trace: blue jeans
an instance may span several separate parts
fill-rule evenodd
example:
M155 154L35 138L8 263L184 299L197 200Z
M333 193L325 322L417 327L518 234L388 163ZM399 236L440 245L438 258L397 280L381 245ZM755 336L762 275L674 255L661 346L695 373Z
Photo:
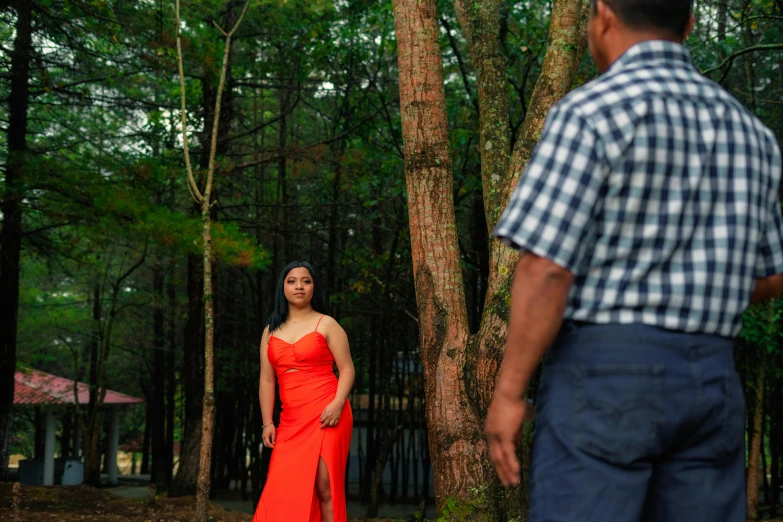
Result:
M536 409L532 462L530 522L746 522L745 478L745 404L741 385L734 366L732 341L717 336L679 333L641 325L595 325L568 322L546 356Z

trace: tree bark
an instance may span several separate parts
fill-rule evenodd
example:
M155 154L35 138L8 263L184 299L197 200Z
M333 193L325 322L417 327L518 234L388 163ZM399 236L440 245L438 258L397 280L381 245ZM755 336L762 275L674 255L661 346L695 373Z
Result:
M454 0L454 7L467 42L476 76L478 95L479 114L481 170L485 212L490 233L503 209L495 204L504 186L510 159L510 130L509 126L506 69L499 39L501 0L484 0L480 2L469 2L465 0Z
M498 519L520 515L519 493L502 490L489 463L483 431L483 417L490 400L505 341L511 272L519 254L494 242L490 245L490 264L488 290L478 335L469 335L456 232L441 60L434 0L395 0L394 9L398 46L400 95L412 252L420 331L420 351L424 370L430 455L434 470L436 500L439 506L448 498L473 506L474 519ZM457 7L461 23L468 31L472 57L483 62L476 66L482 134L482 176L488 231L493 229L538 139L548 109L569 91L586 46L585 27L588 3L582 0L556 0L553 6L548 49L521 134L510 159L504 163L502 151L493 154L495 142L508 144L507 103L505 96L505 73L501 74L497 36L487 35L499 31L499 3ZM499 171L493 162L499 162L509 167Z
M570 91L579 64L586 48L586 24L589 2L581 0L554 0L547 49L541 73L535 85L521 134L515 146L508 170L502 180L505 189L493 192L486 207L504 209L508 202L539 138L549 109ZM469 349L470 357L466 378L476 381L469 387L476 392L472 398L473 407L483 415L490 402L496 376L502 356L506 335L512 273L519 255L516 251L494 240L490 245L490 263L488 287L482 320L475 346ZM490 231L496 226L499 214L487 214L487 220Z
M27 116L29 101L30 62L32 53L32 13L28 2L18 0L15 4L17 16L15 31L14 49L11 54L11 88L8 98L8 116L7 141L8 151L3 198L0 207L3 217L0 234L0 481L7 476L10 447L10 431L12 426L17 338L21 247L22 243L22 202L24 195L23 181L27 150Z
M482 462L487 445L480 435L480 421L467 406L465 391L461 384L466 345L469 333L458 247L452 187L452 176L442 63L438 41L437 3L433 0L393 0L398 49L401 118L404 146L404 166L408 196L411 247L419 322L419 343L425 380L430 451L433 462L436 498L440 506L448 497L468 498L471 485L489 482L488 463Z
M516 143L508 168L501 181L494 187L484 186L485 208L504 210L540 136L549 109L570 91L586 47L586 25L590 2L583 0L555 0L552 9L547 49L541 72L535 86L519 138ZM494 389L495 378L502 358L507 331L509 303L513 269L519 256L518 252L496 241L492 241L489 246L490 260L488 286L480 328L467 350L467 362L464 375L472 407L476 415L483 419ZM496 499L500 516L511 516L525 510L526 493L501 488L493 471L489 497ZM487 212L487 224L491 231L496 225L500 214ZM523 463L529 450L530 438L525 438L521 449ZM521 486L525 491L529 484L525 482ZM498 191L497 185L504 187Z

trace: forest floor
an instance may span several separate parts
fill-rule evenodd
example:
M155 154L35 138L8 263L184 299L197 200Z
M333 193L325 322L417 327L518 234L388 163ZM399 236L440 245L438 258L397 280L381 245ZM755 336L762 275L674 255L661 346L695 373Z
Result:
M14 499L13 483L0 483L0 520L26 522L188 522L193 520L195 515L195 501L194 497L169 498L164 495L157 495L153 503L143 498L124 498L111 493L109 489L99 489L82 485L50 487L21 486L19 494ZM209 506L209 521L214 522L251 522L252 515L238 511L228 510L214 503ZM377 522L387 521L392 522L393 519L373 519Z
M15 499L12 483L0 483L0 520L26 522L191 522L195 515L195 501L194 497L169 498L164 495L158 495L152 503L143 498L125 498L112 493L108 490L85 486L67 486L47 487L21 486ZM239 511L229 510L214 503L209 506L209 522L250 522L252 518L250 514ZM394 522L395 519L371 519L375 522ZM783 522L783 519L778 518L759 522ZM358 522L365 519L351 519L350 522Z

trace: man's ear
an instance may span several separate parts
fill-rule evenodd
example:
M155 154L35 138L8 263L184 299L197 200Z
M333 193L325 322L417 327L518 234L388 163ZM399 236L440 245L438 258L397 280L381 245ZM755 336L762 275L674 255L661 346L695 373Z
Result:
M596 0L594 17L598 23L597 32L602 35L606 33L618 23L618 20L613 10L602 0Z
M687 39L692 31L696 22L695 17L692 13L691 15L690 13L688 23L686 27L685 32L683 36L683 40Z

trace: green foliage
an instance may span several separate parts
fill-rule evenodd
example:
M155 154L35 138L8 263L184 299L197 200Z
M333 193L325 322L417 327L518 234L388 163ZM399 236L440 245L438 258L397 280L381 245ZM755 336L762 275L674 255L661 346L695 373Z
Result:
M780 321L783 314L783 298L778 298L767 303L753 305L748 308L743 317L743 328L740 334L740 338L757 348L764 349L767 353L772 354L781 350L781 332Z

